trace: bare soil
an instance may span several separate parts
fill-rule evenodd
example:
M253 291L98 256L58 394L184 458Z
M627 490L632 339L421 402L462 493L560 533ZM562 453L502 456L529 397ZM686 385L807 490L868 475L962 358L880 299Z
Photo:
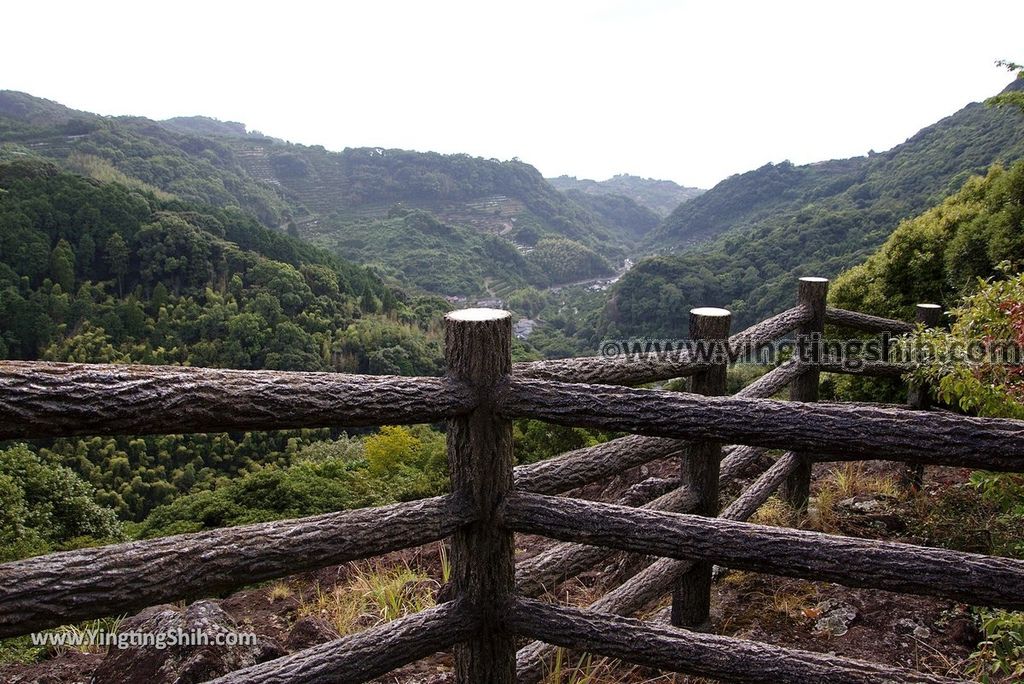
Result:
M825 652L963 678L966 659L979 641L979 633L968 607L955 602L749 573L725 571L713 588L713 632L789 647ZM246 631L253 631L288 651L289 633L299 616L300 603L316 591L348 582L354 567L350 563L287 579L290 595L283 596L268 585L243 590L220 599L220 605ZM837 506L832 533L932 545L936 540L914 536L923 502L965 482L969 471L944 468L927 468L923 492L884 498L860 512ZM14 684L87 682L104 654L71 651L29 664L0 665L0 681ZM697 682L706 680L654 671L598 657L569 653L563 657L563 682ZM584 606L642 566L641 559L627 559L620 553L616 561L583 574L559 587L547 600ZM439 654L379 678L381 683L430 684L454 681L450 654ZM586 487L572 494L586 498L613 500L631 484L650 476L667 477L676 472L677 464L670 459L626 472L607 483ZM402 563L423 571L441 585L440 545L434 544L381 558L382 564ZM842 634L834 634L816 629L824 610L835 604L854 615ZM553 542L538 537L521 536L516 543L522 558L539 552ZM878 461L868 465L865 473L899 480L904 466ZM816 489L834 465L816 465ZM659 609L648 617L661 620ZM732 495L745 483L735 485Z

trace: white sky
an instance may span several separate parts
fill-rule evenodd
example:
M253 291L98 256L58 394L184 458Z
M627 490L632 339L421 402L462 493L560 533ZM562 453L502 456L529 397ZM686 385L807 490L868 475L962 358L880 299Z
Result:
M443 2L223 2L10 2L0 14L0 88L23 90L76 108L106 114L136 114L156 118L196 114L237 121L280 138L334 149L371 145L524 160L549 175L566 174L602 179L623 172L707 187L729 175L785 158L800 163L886 150L938 119L1000 90L1012 77L992 65L996 58L1024 62L1024 2L827 2L680 2L587 0L582 2Z

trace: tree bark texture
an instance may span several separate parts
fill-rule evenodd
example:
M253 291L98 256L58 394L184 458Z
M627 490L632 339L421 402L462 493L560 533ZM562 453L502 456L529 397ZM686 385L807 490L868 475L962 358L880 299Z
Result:
M899 335L911 332L915 329L915 325L910 323L832 307L828 307L825 312L825 323L871 333L889 333L893 335Z
M518 466L514 468L514 485L517 490L548 494L560 493L619 474L631 468L681 452L685 445L676 440L631 435L592 446L574 450L533 464Z
M513 367L514 377L552 380L566 382L584 382L592 384L633 385L666 380L694 374L710 365L684 352L663 355L651 354L628 357L624 355L609 357L600 356L516 363ZM742 353L758 344L766 343L792 331L807 318L808 312L803 306L797 306L763 321L729 338L729 348L734 356Z
M513 370L515 377L568 381L572 380L596 384L621 385L634 385L671 379L691 375L707 365L697 361L684 351L660 354L653 352L646 354L584 357L516 363Z
M822 361L822 350L820 344L823 335L828 286L828 280L821 278L801 278L799 282L798 301L810 310L811 317L797 329L797 347L801 362L809 360L811 364L793 379L790 386L790 402L817 402L820 376L817 364ZM808 504L813 466L813 454L801 452L795 466L781 488L780 495L796 510L805 510Z
M500 407L509 417L529 417L565 425L582 426L682 439L710 439L728 443L811 452L816 455L912 461L1013 472L1024 471L1024 421L961 416L949 413L926 413L904 409L863 405L808 403L726 397L705 397L693 394L604 386L581 385L519 379L511 381Z
M517 588L520 594L531 596L537 596L554 589L557 585L581 573L594 568L616 554L615 550L600 546L591 546L568 542L562 542L533 557L518 563L516 568ZM697 502L697 497L690 491L684 488L678 488L642 505L646 509L676 512L687 512L693 510Z
M643 610L663 598L671 589L678 579L693 567L693 562L662 558L652 563L628 580L591 604L587 610L605 613L631 615ZM538 640L521 648L517 653L517 671L520 684L528 684L541 680L554 648ZM775 492L761 482L769 475L766 473L750 487L757 492L757 497L742 498L742 503L733 503L721 515L728 519L746 519L748 509L756 510ZM750 447L739 447L723 461L720 479L720 487L733 475L727 473L739 472L750 463L740 463L752 457L747 451L763 451ZM731 459L735 459L736 467L728 467ZM777 478L778 472L777 468L773 478Z
M83 435L166 434L367 425L429 423L469 412L474 399L467 388L447 379L317 373L213 369L163 366L115 365L0 361L0 439L49 437Z
M529 494L513 494L504 505L503 522L514 530L578 543L604 545L621 550L679 559L709 559L731 568L899 592L926 595L1015 610L1024 608L1024 561L876 540L867 540L806 531L756 525L717 518L646 510L588 501Z
M766 343L781 337L795 330L809 319L813 313L803 303L799 302L797 306L775 315L729 337L729 344L733 354L745 354L749 350L753 350L757 345Z
M334 513L307 518L264 523L51 554L0 565L0 637L14 636L50 627L137 610L157 603L214 595L225 590L358 559L366 558L443 539L472 518L472 510L451 495L386 506Z
M507 622L510 628L522 635L574 650L594 653L657 669L699 675L722 681L755 684L806 684L810 682L827 682L831 684L950 684L961 681L827 654L784 648L741 639L711 635L615 616L550 605L532 599L517 599L508 612Z
M445 319L445 352L448 376L453 383L468 385L475 398L476 408L469 414L449 420L446 438L448 461L453 493L470 502L473 521L455 531L452 537L452 581L457 597L464 600L481 613L480 627L470 639L455 646L456 678L460 684L487 682L495 684L513 684L515 677L515 638L504 629L500 619L500 607L510 599L514 591L514 534L498 525L497 512L500 501L513 489L512 423L508 418L499 415L494 404L498 386L507 381L511 368L511 316L508 312L489 309L469 309L449 313Z
M715 441L702 440L691 442L680 463L681 482L697 496L694 514L715 517L719 509L719 472L722 455L721 443ZM702 627L709 623L712 564L705 560L698 560L690 570L678 579L673 590L671 624L689 627ZM691 338L697 341L721 341L728 337L731 319L729 312L723 309L701 308L691 310L689 326ZM720 362L692 377L691 387L692 393L710 396L725 395L726 384L727 358Z
M479 627L480 617L471 605L458 601L441 604L343 638L233 672L214 680L209 684L248 684L256 682L263 684L354 684L367 681L470 638Z

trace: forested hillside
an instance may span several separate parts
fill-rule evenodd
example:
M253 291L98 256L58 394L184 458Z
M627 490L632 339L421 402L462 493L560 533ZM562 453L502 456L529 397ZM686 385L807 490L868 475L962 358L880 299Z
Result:
M1024 162L1018 162L1008 169L996 166L985 176L970 179L959 192L918 216L901 223L884 244L863 263L842 273L832 285L830 297L837 306L898 318L910 318L916 302L933 302L951 307L966 290L975 286L978 280L1008 273L1019 273L1024 267Z
M437 275L442 286L433 292L485 294L487 279L509 276L512 287L527 282L541 287L562 278L578 279L578 268L572 267L539 276L526 261L511 254L495 267L493 255L515 250L521 258L544 239L569 240L571 253L593 252L598 258L576 259L576 266L586 268L583 278L607 275L626 254L625 248L650 227L650 215L637 216L640 207L588 207L553 189L532 166L516 160L502 162L463 155L446 155L379 148L348 149L335 153L318 146L295 145L246 130L243 124L200 117L180 117L161 122L138 117L101 117L17 92L1 91L0 96L0 158L41 157L55 161L65 168L103 181L111 180L188 201L252 211L267 227L280 228L340 250L343 257L361 258L358 247L351 256L343 250L346 243L356 244L376 234L393 232L393 209L425 211L466 238L448 246L453 270ZM423 253L417 245L394 244L391 250L378 250L372 259L397 276L409 275L406 265ZM432 289L435 282L413 278L410 283Z
M2 358L94 362L132 362L242 368L266 368L436 375L441 369L441 348L435 327L448 304L435 298L413 298L382 283L374 274L302 242L265 228L242 212L160 198L148 192L65 173L45 161L0 162L0 354ZM56 440L41 445L43 462L68 466L100 491L98 500L128 519L139 519L152 508L194 488L203 489L258 464L288 463L303 446L331 436L330 430L276 433Z
M592 194L577 190L565 190L565 194L573 201L588 209L600 218L605 224L617 226L630 237L639 240L660 224L662 218L655 211L625 195L597 193Z
M625 174L621 174L603 181L583 179L565 175L547 179L555 188L564 192L574 191L593 196L617 195L626 197L651 210L660 217L666 217L681 204L702 194L704 190L697 188L682 186L672 181L651 179Z
M0 282L3 294L0 303L0 353L9 358L39 358L168 363L245 368L371 370L380 360L350 357L345 334L372 313L393 314L399 327L425 321L430 315L420 315L404 301L405 294L388 287L369 271L342 261L314 247L265 228L243 213L164 199L114 183L102 183L63 172L43 161L0 163ZM376 370L436 371L436 349L419 355L413 345L402 362Z
M154 121L140 117L103 117L70 109L54 102L11 91L0 91L0 158L35 155L56 161L66 168L100 180L114 180L171 194L186 201L199 202L219 207L235 206L251 212L267 225L279 225L290 210L273 185L254 179L239 163L227 140L179 133Z
M960 187L969 176L984 172L995 161L1011 162L1024 156L1024 122L1019 112L972 105L924 130L891 151L862 158L798 167L788 163L772 165L728 179L703 195L683 205L645 239L646 248L656 253L681 248L682 253L643 260L622 279L605 311L605 326L612 332L678 335L691 306L719 304L734 311L736 325L741 326L792 305L794 280L801 275L833 276L866 257L883 242L901 220L918 213ZM1009 88L1024 89L1024 81L1017 80Z
M383 283L373 272L261 224L238 208L217 208L161 196L148 190L78 176L37 158L0 162L0 358L423 375L439 374L443 368L439 321L450 305L440 298L412 295ZM157 534L364 506L437 493L446 485L443 434L425 427L388 429L378 435L348 436L335 429L243 433L41 440L29 445L0 445L0 496L10 514L0 521L0 558L11 558L133 534ZM425 231L444 230L435 218L422 212L397 212L391 220L398 225L421 222ZM522 456L543 449L538 440ZM144 524L123 527L117 520Z

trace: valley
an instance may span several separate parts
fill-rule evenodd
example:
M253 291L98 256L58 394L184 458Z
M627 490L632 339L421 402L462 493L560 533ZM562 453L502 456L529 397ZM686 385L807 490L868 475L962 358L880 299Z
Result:
M713 496L717 515L719 474L680 475L677 428L644 423L646 438L620 433L671 408L681 419L724 400L748 412L756 439L726 448L721 481L726 512L767 481L780 490L747 511L762 529L896 542L1020 560L1024 555L1024 491L1020 475L929 463L924 482L882 447L858 460L807 460L803 502L790 489L803 451L777 450L786 397L824 420L834 411L861 427L899 418L925 436L923 409L966 432L996 423L1008 435L1024 416L1024 375L1016 365L972 364L952 351L961 339L1024 345L1024 105L1024 78L1017 78L990 103L970 103L883 153L797 165L783 160L729 176L706 190L624 173L602 181L563 176L548 178L528 162L378 147L326 148L297 144L208 117L99 116L17 91L0 91L0 358L7 362L164 366L274 372L266 394L245 404L255 407L294 380L352 383L353 390L293 429L243 429L197 434L72 434L0 442L0 561L7 563L67 551L420 501L451 502L452 426L492 404L453 374L451 310L478 307L509 309L511 336L499 387L495 422L507 429L508 497L521 497L523 475L582 461L604 478L564 488L585 506L599 501L628 504L630 515L667 515L664 496ZM707 562L710 625L720 635L872 660L925 673L1002 684L1015 682L1024 664L1021 613L952 601L940 593L892 602L868 580L843 586L797 573L784 577L748 570L713 571ZM263 649L233 654L254 665L444 606L454 583L450 548L437 533L427 544L390 547L378 560L333 563L199 603L226 624L256 625ZM627 390L586 375L609 359L567 362L596 384L550 371L547 360L599 356L603 340L685 338L691 310L702 305L730 311L732 334L782 311L788 337L809 327L831 339L861 335L836 326L836 310L890 318L898 330L943 352L876 376L745 364L722 368L715 391L707 367L660 373ZM550 572L559 553L576 564L536 592L549 605L587 606L648 572L644 554L610 551L585 567L573 555L594 550L509 529L516 563ZM111 676L112 651L47 650L19 637L0 640L0 679L20 682ZM462 413L425 408L409 425L344 424L368 386L397 380L371 376L401 376L463 402ZM684 681L626 660L560 649L544 683ZM452 659L442 654L400 671L404 682L452 682ZM919 303L938 303L947 316L939 326L906 333ZM723 438L701 425L684 435L691 461ZM814 308L796 294L801 275L831 279ZM614 472L606 455L633 444L655 452ZM666 602L649 601L643 617L659 623ZM819 429L787 417L781 432ZM585 401L609 402L591 416L582 407ZM102 620L52 631L107 627ZM179 605L172 620L193 619ZM573 414L590 427L568 427Z

